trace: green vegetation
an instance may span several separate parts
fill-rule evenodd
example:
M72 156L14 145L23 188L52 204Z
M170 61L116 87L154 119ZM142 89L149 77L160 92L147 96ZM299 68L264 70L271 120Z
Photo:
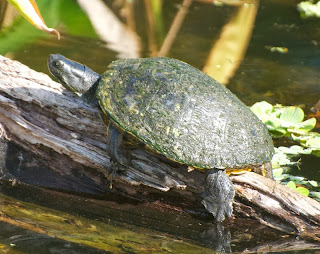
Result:
M315 1L304 1L300 3L297 6L298 11L300 12L300 16L303 18L307 18L314 17L319 18L320 16L320 1L319 1L315 3Z
M269 131L273 137L281 137L286 136L290 137L303 136L307 136L310 132L316 125L316 120L314 117L304 121L304 113L302 109L298 107L291 106L287 107L280 105L276 105L274 106L264 101L253 104L251 109L266 125ZM320 150L320 142L318 146L314 147L314 150ZM320 138L320 134L314 132L313 135L318 135Z
M49 0L44 0L42 1L38 1L40 9L48 25L53 27L57 27L63 33L67 33L74 36L94 38L97 36L87 16L75 1L69 0L57 0L53 1ZM16 52L22 49L27 45L50 35L38 30L34 27L25 19L18 15L12 22L11 25L1 30L0 35L0 54L5 55L10 52Z
M273 171L274 179L285 184L289 187L298 191L304 195L316 198L316 199L320 200L320 183L316 181L308 180L303 177L289 175L290 169L293 165L298 166L300 160L292 161L293 158L302 154L306 154L320 156L320 133L310 131L316 126L316 119L312 118L305 120L304 112L301 108L293 106L272 105L264 101L253 104L251 109L266 125L269 131L274 138L286 137L298 143L299 144L288 147L281 146L275 149L275 153L272 160Z

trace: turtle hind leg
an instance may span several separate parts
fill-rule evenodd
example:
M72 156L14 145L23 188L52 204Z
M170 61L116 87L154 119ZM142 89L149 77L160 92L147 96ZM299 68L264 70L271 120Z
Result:
M203 198L202 203L209 212L212 213L216 220L220 222L226 218L231 216L233 209L232 205L235 193L235 191L232 183L225 171L226 170L210 169L207 174L205 182L205 190L203 194Z
M123 134L111 121L109 122L108 131L108 132L107 152L111 158L111 170L109 173L110 188L112 188L112 184L113 176L116 172L122 168L121 166L127 167L129 162L128 155L124 153L123 148L122 150L121 145L123 141Z

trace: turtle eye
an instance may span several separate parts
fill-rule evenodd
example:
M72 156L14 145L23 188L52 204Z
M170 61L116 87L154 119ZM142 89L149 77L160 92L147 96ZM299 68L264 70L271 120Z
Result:
M58 68L63 66L63 63L60 61L54 61L54 63L53 63L55 67L57 67Z

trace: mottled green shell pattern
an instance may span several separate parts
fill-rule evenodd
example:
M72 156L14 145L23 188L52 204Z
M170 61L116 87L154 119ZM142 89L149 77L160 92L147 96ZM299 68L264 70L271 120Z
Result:
M102 76L97 89L97 96L101 109L123 129L132 134L156 151L175 161L200 168L226 168L246 166L250 164L255 165L270 161L273 153L273 144L266 127L238 98L222 85L207 75L192 66L178 60L167 58L147 58L143 59L128 59L116 61L110 64L107 70Z

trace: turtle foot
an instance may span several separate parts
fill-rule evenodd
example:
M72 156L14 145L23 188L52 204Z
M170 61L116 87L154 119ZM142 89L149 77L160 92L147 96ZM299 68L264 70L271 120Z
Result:
M231 216L233 210L232 203L234 198L235 192L233 185L231 181L225 171L216 169L210 169L207 174L205 182L205 190L203 194L203 198L202 203L205 206L206 210L210 212L214 216L216 220L220 222L227 218Z

